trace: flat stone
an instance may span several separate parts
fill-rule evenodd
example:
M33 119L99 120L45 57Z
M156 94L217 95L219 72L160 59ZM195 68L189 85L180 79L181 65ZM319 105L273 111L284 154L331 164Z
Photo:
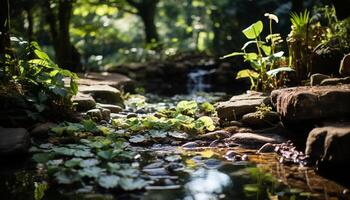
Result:
M135 86L134 85L134 81L128 77L124 75L116 73L110 73L106 72L98 73L94 72L90 72L88 73L76 73L79 77L78 82L79 85L91 86L100 85L108 85L115 88L128 92L133 91ZM69 84L69 80L65 80L65 84Z
M346 165L349 166L350 164L350 123L340 123L338 124L328 125L324 127L314 128L309 134L306 145L305 154L309 156L312 160L317 161L320 166L333 166L337 167Z
M95 108L96 104L95 100L94 99L91 95L87 94L85 94L78 92L78 94L77 95L72 97L72 101L75 106L78 112L79 111L86 111Z
M108 109L112 112L110 113L118 113L122 111L124 109L121 107L116 105L108 104L103 104L99 103L96 105L102 108Z
M108 121L111 119L111 115L110 117L111 111L110 110L105 108L101 108L100 110L102 115L102 119Z
M244 147L256 149L258 149L265 144L268 143L276 144L277 143L282 143L286 140L282 137L274 134L266 134L248 133L237 133L235 134L229 138L227 140L238 144Z
M100 103L113 104L123 106L123 100L121 96L121 92L119 90L108 85L99 85L85 86L83 85L79 87L79 92L86 94L90 94L95 100L96 101Z
M283 121L288 122L301 122L305 120L319 121L321 119L339 119L350 116L350 85L340 85L336 86L325 86L303 87L299 87L276 90L271 93L271 97L273 104L280 115Z
M234 96L228 101L223 102L219 102L216 106L216 110L219 118L224 121L239 120L243 115L249 113L254 112L256 111L256 107L260 106L263 103L267 103L269 97L266 96L261 93L255 92L248 92L250 93Z
M0 155L3 156L9 156L14 155L23 154L27 153L30 146L30 136L27 130L23 128L4 128L0 127Z

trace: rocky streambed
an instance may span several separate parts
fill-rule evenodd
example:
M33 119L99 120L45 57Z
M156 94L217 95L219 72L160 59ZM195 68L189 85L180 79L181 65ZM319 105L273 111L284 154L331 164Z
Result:
M0 192L5 199L175 199L349 199L347 168L349 160L349 126L347 122L349 115L350 85L289 88L275 91L268 95L252 92L232 97L226 102L224 94L203 94L168 98L151 95L126 95L121 93L114 84L104 84L85 81L74 101L77 109L76 121L61 123L45 123L34 126L28 131L24 129L1 129L1 157Z

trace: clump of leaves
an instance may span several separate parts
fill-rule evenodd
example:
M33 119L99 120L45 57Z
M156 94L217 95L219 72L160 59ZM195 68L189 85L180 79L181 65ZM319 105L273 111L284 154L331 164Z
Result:
M77 75L67 70L61 68L51 60L49 56L40 48L37 42L31 42L29 43L18 38L11 38L13 42L19 45L19 50L15 57L6 54L2 59L4 62L4 67L1 72L9 81L21 85L22 91L26 98L34 107L36 111L30 115L34 118L38 117L38 113L45 113L45 111L50 110L50 112L57 111L57 113L63 113L62 110L67 112L71 107L71 100L72 95L76 94L78 89L76 80L78 79ZM69 86L65 86L64 78L71 80Z
M193 133L203 133L206 131L213 131L215 127L213 120L207 116L202 116L201 112L204 113L214 113L213 106L209 103L204 103L200 106L194 101L180 101L177 105L175 109L164 109L158 112L154 115L151 115L143 117L121 118L115 119L112 122L115 127L129 130L132 132L137 132L151 130L166 130L164 131L172 130L183 131Z
M101 187L107 189L121 188L124 190L134 190L141 189L148 185L149 182L139 177L140 175L140 170L136 167L131 165L133 164L136 153L129 150L126 140L108 135L110 136L97 136L86 139L82 139L76 144L57 145L47 144L43 144L31 150L35 152L33 156L34 161L43 165L50 177L53 177L55 182L66 185Z
M272 111L272 107L270 106L268 106L263 103L261 105L256 107L257 111L255 112L258 118L259 117L261 119L263 119L266 114Z
M246 37L249 41L244 44L242 48L242 52L234 52L221 58L226 58L236 56L243 56L244 60L250 62L250 64L252 69L246 69L239 71L236 77L237 79L244 78L249 78L251 83L251 90L257 90L268 91L277 87L275 79L280 72L286 72L294 70L288 67L280 66L283 62L282 63L284 52L282 51L276 52L278 46L282 41L280 34L273 33L272 26L273 21L278 23L278 17L272 14L266 13L265 16L269 19L270 25L270 34L265 37L265 41L261 40L261 34L263 31L263 22L260 20L243 30L242 32ZM256 48L256 52L247 52L248 47L255 44Z

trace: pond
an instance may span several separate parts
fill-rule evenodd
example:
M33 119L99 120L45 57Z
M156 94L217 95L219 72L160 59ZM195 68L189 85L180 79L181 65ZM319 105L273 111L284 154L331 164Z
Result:
M311 168L291 163L287 164L279 163L280 156L274 153L261 153L257 154L255 150L246 149L233 145L211 147L209 141L185 138L185 132L166 130L149 130L141 134L137 133L126 137L126 130L116 128L114 124L108 123L96 125L84 121L83 125L70 123L56 129L56 134L62 130L60 137L53 136L47 141L34 141L31 151L34 155L35 164L30 158L16 158L17 162L9 166L3 163L0 178L0 193L3 199L32 199L36 200L47 199L122 199L168 200L173 199L196 200L237 199L349 199L348 190L344 187L330 180L321 177ZM180 100L195 100L198 104L204 102L214 102L225 96L221 94L203 94L199 95L185 96L178 96L171 98L165 98L152 95L148 95L147 102L143 96L133 96L126 101L127 107L120 115L133 116L137 119L165 108L171 111ZM101 129L105 134L96 135L95 127ZM79 135L63 135L70 131Z

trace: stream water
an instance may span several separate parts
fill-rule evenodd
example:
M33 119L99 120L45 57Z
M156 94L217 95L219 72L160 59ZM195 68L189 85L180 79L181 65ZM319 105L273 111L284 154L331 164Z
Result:
M215 69L208 70L204 69L196 69L188 73L188 77L187 88L188 94L195 94L199 92L210 92L212 86L211 85L206 79L207 77L215 72Z
M118 189L107 189L94 185L91 178L85 178L80 181L69 185L59 184L47 175L41 164L37 165L31 161L29 156L22 160L22 165L15 164L9 166L4 164L0 165L0 189L1 199L8 200L15 199L22 200L39 200L46 199L50 200L67 199L99 199L103 200L118 199L170 200L175 199L191 200L248 199L260 200L269 199L349 199L349 191L344 187L332 181L317 175L313 169L292 164L280 164L278 155L271 153L257 154L255 150L247 150L236 146L230 147L210 147L202 141L193 141L199 144L203 143L200 147L186 148L180 146L186 142L180 137L175 138L166 138L160 142L152 142L145 144L127 144L130 151L136 152L129 170L125 170L121 173L130 173L129 177L146 179L149 183L144 188L129 191ZM171 107L180 100L187 99L193 99L198 102L215 101L223 96L202 94L201 96L192 95L186 96L179 96L172 98L160 98L156 96L150 96L148 106L128 108L124 112L140 115L151 112L162 107ZM132 188L141 182L117 183L126 188ZM115 162L112 166L123 166L123 163ZM70 144L58 144L58 147L65 147ZM81 143L79 148L87 148ZM59 160L51 160L59 165ZM55 147L45 145L46 149ZM128 104L133 105L139 100ZM100 159L96 156L91 155L95 159ZM101 161L101 168L105 162Z

